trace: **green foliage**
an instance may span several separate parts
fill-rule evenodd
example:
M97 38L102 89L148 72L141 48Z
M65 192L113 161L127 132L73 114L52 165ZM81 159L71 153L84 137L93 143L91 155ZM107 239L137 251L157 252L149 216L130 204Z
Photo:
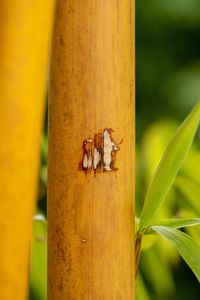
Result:
M172 242L176 249L186 262L192 270L196 276L199 282L200 280L200 246L188 235L174 228L167 227L163 226L152 226L151 228L159 234L163 236Z
M194 240L188 235L187 235L176 228L189 227L200 224L200 218L174 219L169 219L153 220L155 215L163 202L176 176L180 170L184 162L192 143L198 127L200 119L200 103L198 103L179 128L169 144L156 171L149 189L146 196L140 219L136 218L137 231L136 236L136 275L138 270L139 265L142 239L144 234L152 234L156 233L170 240L173 244L178 252L186 262L199 280L200 280L200 248ZM183 190L188 196L189 190L183 185L180 176L176 183L177 186ZM193 201L197 200L198 191L193 187ZM187 182L191 187L191 182L185 179Z
M159 208L174 180L184 161L192 143L195 134L199 123L200 115L200 103L198 103L187 118L180 127L171 141L158 167L152 182L148 191L146 197L140 220L140 228L148 226L151 222L156 212Z
M137 104L136 121L136 136L137 140L136 157L136 216L140 216L147 190L163 153L179 123L200 97L200 44L198 38L200 31L200 21L199 14L200 0L175 0L171 1L161 0L147 0L145 1L136 1L136 79ZM148 235L143 237L140 271L141 276L151 299L156 300L196 300L199 296L199 284L184 263L171 243L157 235ZM195 197L191 195L189 186L185 191L176 185L176 179L154 218L159 219L196 218L200 216L199 204L200 194L196 188ZM178 175L187 179L198 188L200 184L200 130ZM176 293L165 288L161 291L156 288L149 268L152 257L155 262L155 257L176 287ZM185 228L185 231L200 243L199 226ZM160 268L155 264L153 268L159 275ZM146 238L149 242L146 248Z
M144 230L144 234L153 234L154 232L152 229L153 226L165 226L173 228L184 228L192 226L199 225L200 223L200 218L186 218L184 219L165 219L152 221L149 227L148 226L146 230Z
M175 228L180 228L192 226L199 225L200 223L200 218L188 218L186 219L168 219L152 221L151 226L165 226Z

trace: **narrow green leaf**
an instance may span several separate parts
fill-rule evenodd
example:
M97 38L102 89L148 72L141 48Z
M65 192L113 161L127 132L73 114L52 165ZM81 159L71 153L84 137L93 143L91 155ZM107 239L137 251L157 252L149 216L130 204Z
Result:
M176 249L191 269L196 276L198 280L199 282L200 280L200 246L188 235L184 233L177 229L168 227L160 226L153 226L152 229L167 239L172 242Z
M165 226L173 228L181 228L193 226L200 225L200 218L186 218L184 219L164 219L153 221L151 222L151 227L148 227L147 228L144 232L144 234L155 234L155 231L152 230L152 226Z
M147 193L143 209L141 214L140 223L140 229L148 226L151 222L155 214L159 208L174 180L184 161L192 143L199 123L200 117L200 103L198 103L191 112L179 128L168 146L158 167L154 176L153 180Z
M166 219L153 221L151 224L151 226L165 226L175 228L180 228L192 226L199 225L200 223L200 218L187 218L183 219Z

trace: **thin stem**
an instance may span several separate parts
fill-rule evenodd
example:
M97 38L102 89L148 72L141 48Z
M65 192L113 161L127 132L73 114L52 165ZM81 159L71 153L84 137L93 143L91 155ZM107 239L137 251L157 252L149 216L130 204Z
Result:
M137 234L136 243L136 252L135 267L135 277L137 277L137 272L138 274L140 259L141 251L142 235L143 234L139 233Z

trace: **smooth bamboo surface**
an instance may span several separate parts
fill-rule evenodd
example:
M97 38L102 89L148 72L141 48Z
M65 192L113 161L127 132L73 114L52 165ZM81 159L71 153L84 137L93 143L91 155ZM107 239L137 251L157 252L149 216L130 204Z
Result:
M41 134L46 86L46 75L48 56L49 41L52 24L54 0L0 0L0 7L0 231L0 300L23 300L28 299L28 280L31 231L34 211L36 205L39 165Z
M54 30L50 82L49 123L49 161L48 184L48 300L133 300L135 291L134 280L134 2L129 0L120 0L101 1L93 0L81 1L59 0Z

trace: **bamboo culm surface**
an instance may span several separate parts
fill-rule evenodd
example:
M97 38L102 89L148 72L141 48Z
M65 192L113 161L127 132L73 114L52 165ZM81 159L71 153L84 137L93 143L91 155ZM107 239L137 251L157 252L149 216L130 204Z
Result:
M79 1L59 0L57 10L53 39L50 84L49 119L48 221L48 300L133 300L135 287L134 282L134 125L134 6L133 1L126 0L116 1L99 1L95 0Z
M50 34L52 26L54 4L54 0L0 0L0 7L0 128L0 244L0 300L26 300L28 296L29 280L29 269L30 245L33 216L36 205L40 152L41 132L43 120L43 114L45 99L47 65Z

